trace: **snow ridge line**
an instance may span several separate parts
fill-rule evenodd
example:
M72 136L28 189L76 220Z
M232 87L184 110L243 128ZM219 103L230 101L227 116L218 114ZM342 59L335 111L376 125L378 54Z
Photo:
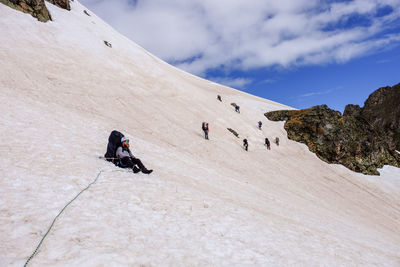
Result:
M58 218L71 203L75 200L85 191L91 187L91 185L95 184L102 173L106 171L102 170L100 170L95 179L90 183L83 189L71 200L66 204L53 220L50 226L47 231L42 238L37 246L34 251L28 259L24 265L24 267L26 267L28 264L37 253L44 240L52 228ZM109 172L113 172L122 171L124 170L113 170Z

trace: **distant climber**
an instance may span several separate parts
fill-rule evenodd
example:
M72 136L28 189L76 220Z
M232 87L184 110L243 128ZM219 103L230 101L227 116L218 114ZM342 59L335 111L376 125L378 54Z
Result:
M270 146L270 142L268 138L265 138L265 145L269 151L271 149Z
M276 145L279 146L279 138L277 137L276 136L275 141Z
M121 137L121 146L118 147L116 152L116 156L119 160L119 166L123 168L132 168L132 169L134 173L138 173L140 171L145 174L149 174L153 172L153 170L148 170L143 164L140 159L134 157L129 148L129 139L125 137Z
M240 106L236 105L235 107L235 111L239 113L240 113Z
M204 122L202 124L202 129L205 135L205 139L207 140L209 139L208 137L209 127L208 123Z
M243 139L243 145L245 150L248 151L248 143L247 139Z
M259 130L261 130L262 126L262 122L260 120L258 123Z
M217 99L221 102L222 102L222 99L220 95L217 95Z

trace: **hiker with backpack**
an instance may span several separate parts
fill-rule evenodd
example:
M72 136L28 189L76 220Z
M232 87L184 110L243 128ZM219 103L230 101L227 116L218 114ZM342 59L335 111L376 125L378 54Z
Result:
M276 145L279 146L279 138L277 137L276 136L275 141Z
M243 145L245 150L248 151L248 143L247 139L243 139Z
M262 122L260 120L258 123L259 130L261 130L262 126Z
M217 95L217 99L221 102L222 102L222 99L220 95Z
M208 137L209 127L208 123L204 122L202 124L202 129L205 135L205 139L207 140L209 139Z
M269 151L270 149L270 142L268 138L265 138L265 146L266 146Z
M103 158L113 163L117 166L124 168L132 168L133 172L136 173L140 171L147 174L151 174L152 170L147 170L139 159L135 158L129 149L129 139L125 137L121 132L115 130L111 132L108 141L107 150ZM135 166L138 165L138 167Z
M239 113L240 113L240 106L236 105L235 107L235 111Z
M136 158L131 152L129 148L129 139L125 137L121 137L121 146L118 147L116 151L116 156L119 160L119 166L123 168L132 168L133 172L136 173L141 172L146 174L150 174L153 170L148 170L143 164L140 159Z

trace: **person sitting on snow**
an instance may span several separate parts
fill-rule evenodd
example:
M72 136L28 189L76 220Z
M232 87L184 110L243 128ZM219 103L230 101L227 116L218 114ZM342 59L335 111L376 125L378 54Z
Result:
M140 171L145 174L149 174L154 170L148 170L143 164L140 159L134 157L129 148L129 139L125 137L122 137L121 140L122 145L118 147L116 153L117 158L121 161L119 165L123 168L132 168L132 169L134 173L138 173Z

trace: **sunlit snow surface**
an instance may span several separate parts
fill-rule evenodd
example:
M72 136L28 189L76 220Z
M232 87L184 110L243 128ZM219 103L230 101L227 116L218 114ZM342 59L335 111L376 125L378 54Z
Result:
M34 266L280 266L294 265L307 266L400 266L400 170L387 166L380 170L382 176L366 176L352 172L340 165L329 165L320 160L304 145L288 140L282 122L270 122L263 116L264 112L289 107L212 83L185 73L161 61L116 32L92 13L88 16L83 13L84 7L75 0L70 12L47 4L54 20L44 24L29 16L0 4L0 131L0 266L22 266L32 253L59 211L102 171L97 181L63 212L29 265ZM134 153L146 166L155 170L151 175L135 174L119 169L97 157L105 153L109 133L116 128L131 138ZM265 136L273 140L277 135L281 140L279 148L274 144L269 152L263 145ZM204 140L201 129L202 120L210 123L210 141ZM245 152L240 145L244 137L249 140L249 151ZM241 114L235 113L230 103L241 105ZM238 139L226 129L231 128L240 133ZM263 130L256 128L259 120L263 121ZM223 103L216 100L216 94L222 95ZM112 44L112 49L103 44L105 40Z

